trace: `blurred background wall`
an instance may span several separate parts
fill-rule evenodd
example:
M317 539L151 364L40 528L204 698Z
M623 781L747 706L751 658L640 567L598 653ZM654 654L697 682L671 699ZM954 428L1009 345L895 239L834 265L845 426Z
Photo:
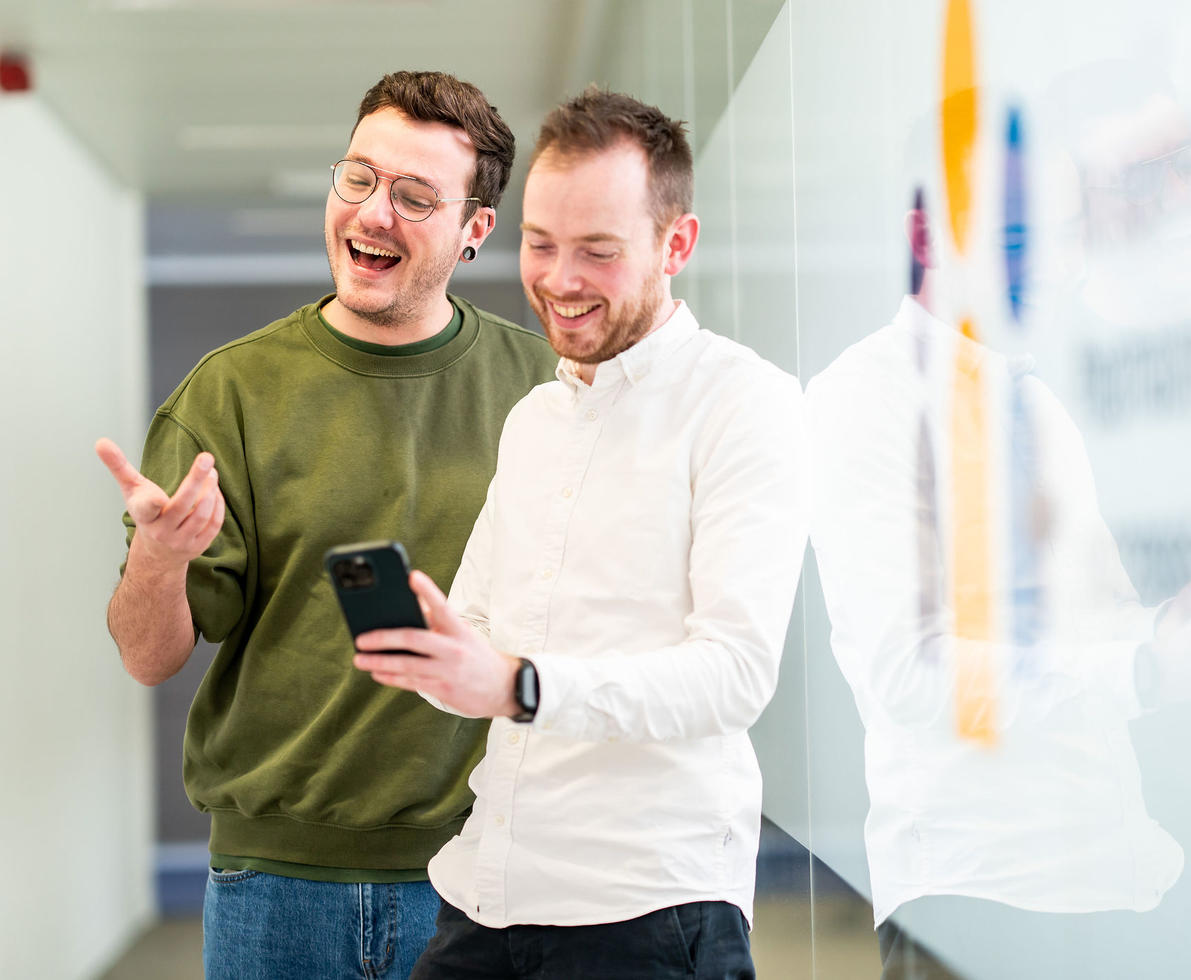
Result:
M86 977L109 961L155 913L151 693L129 682L103 626L106 600L116 580L123 542L111 515L120 503L96 475L89 446L102 431L135 445L143 433L147 384L147 336L145 322L143 201L139 193L113 178L40 100L0 96L0 225L4 239L0 252L7 320L0 372L4 426L2 577L0 600L6 678L0 694L0 741L3 751L0 857L6 880L0 891L0 974L16 977Z

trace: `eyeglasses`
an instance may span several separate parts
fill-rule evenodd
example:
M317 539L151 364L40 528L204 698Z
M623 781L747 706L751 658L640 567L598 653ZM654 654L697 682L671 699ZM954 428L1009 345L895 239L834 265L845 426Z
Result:
M1184 182L1191 182L1191 145L1184 145L1156 157L1134 163L1124 171L1121 182L1126 195L1132 200L1138 201L1152 199L1161 193L1168 174L1172 172Z
M1159 197L1162 193L1169 177L1172 173L1183 182L1191 185L1191 144L1185 144L1163 154L1131 163L1101 182L1087 184L1088 189L1113 192L1123 196L1130 204L1145 204Z
M382 179L390 181L390 199L395 212L404 219L414 222L424 221L434 212L438 204L481 200L475 197L453 198L441 198L434 187L424 181L414 177L385 171L360 161L342 160L332 166L332 185L337 196L347 203L360 204L370 197Z

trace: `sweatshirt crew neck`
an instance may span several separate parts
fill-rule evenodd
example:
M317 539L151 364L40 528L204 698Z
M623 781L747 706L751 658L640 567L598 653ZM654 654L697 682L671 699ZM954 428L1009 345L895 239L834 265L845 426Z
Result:
M452 317L444 328L435 334L422 340L400 345L386 345L373 343L348 336L335 328L323 314L324 307L331 300L329 296L318 304L318 318L323 325L334 337L347 346L362 352L390 357L402 357L431 352L447 344L459 333L462 326L462 313L458 305L448 296L452 309Z

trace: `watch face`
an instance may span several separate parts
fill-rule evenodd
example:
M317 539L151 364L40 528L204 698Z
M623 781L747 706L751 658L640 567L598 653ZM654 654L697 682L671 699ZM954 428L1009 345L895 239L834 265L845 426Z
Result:
M516 675L515 698L522 711L513 719L519 721L529 721L533 719L538 706L538 678L536 669L530 661L523 659Z

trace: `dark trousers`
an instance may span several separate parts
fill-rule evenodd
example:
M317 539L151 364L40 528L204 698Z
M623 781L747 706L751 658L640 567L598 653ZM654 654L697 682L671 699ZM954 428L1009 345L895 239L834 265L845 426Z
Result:
M627 921L585 926L517 925L495 930L475 923L444 901L437 918L437 931L411 973L410 980L674 980L755 980L746 921L738 908L725 902L697 902L666 908Z

